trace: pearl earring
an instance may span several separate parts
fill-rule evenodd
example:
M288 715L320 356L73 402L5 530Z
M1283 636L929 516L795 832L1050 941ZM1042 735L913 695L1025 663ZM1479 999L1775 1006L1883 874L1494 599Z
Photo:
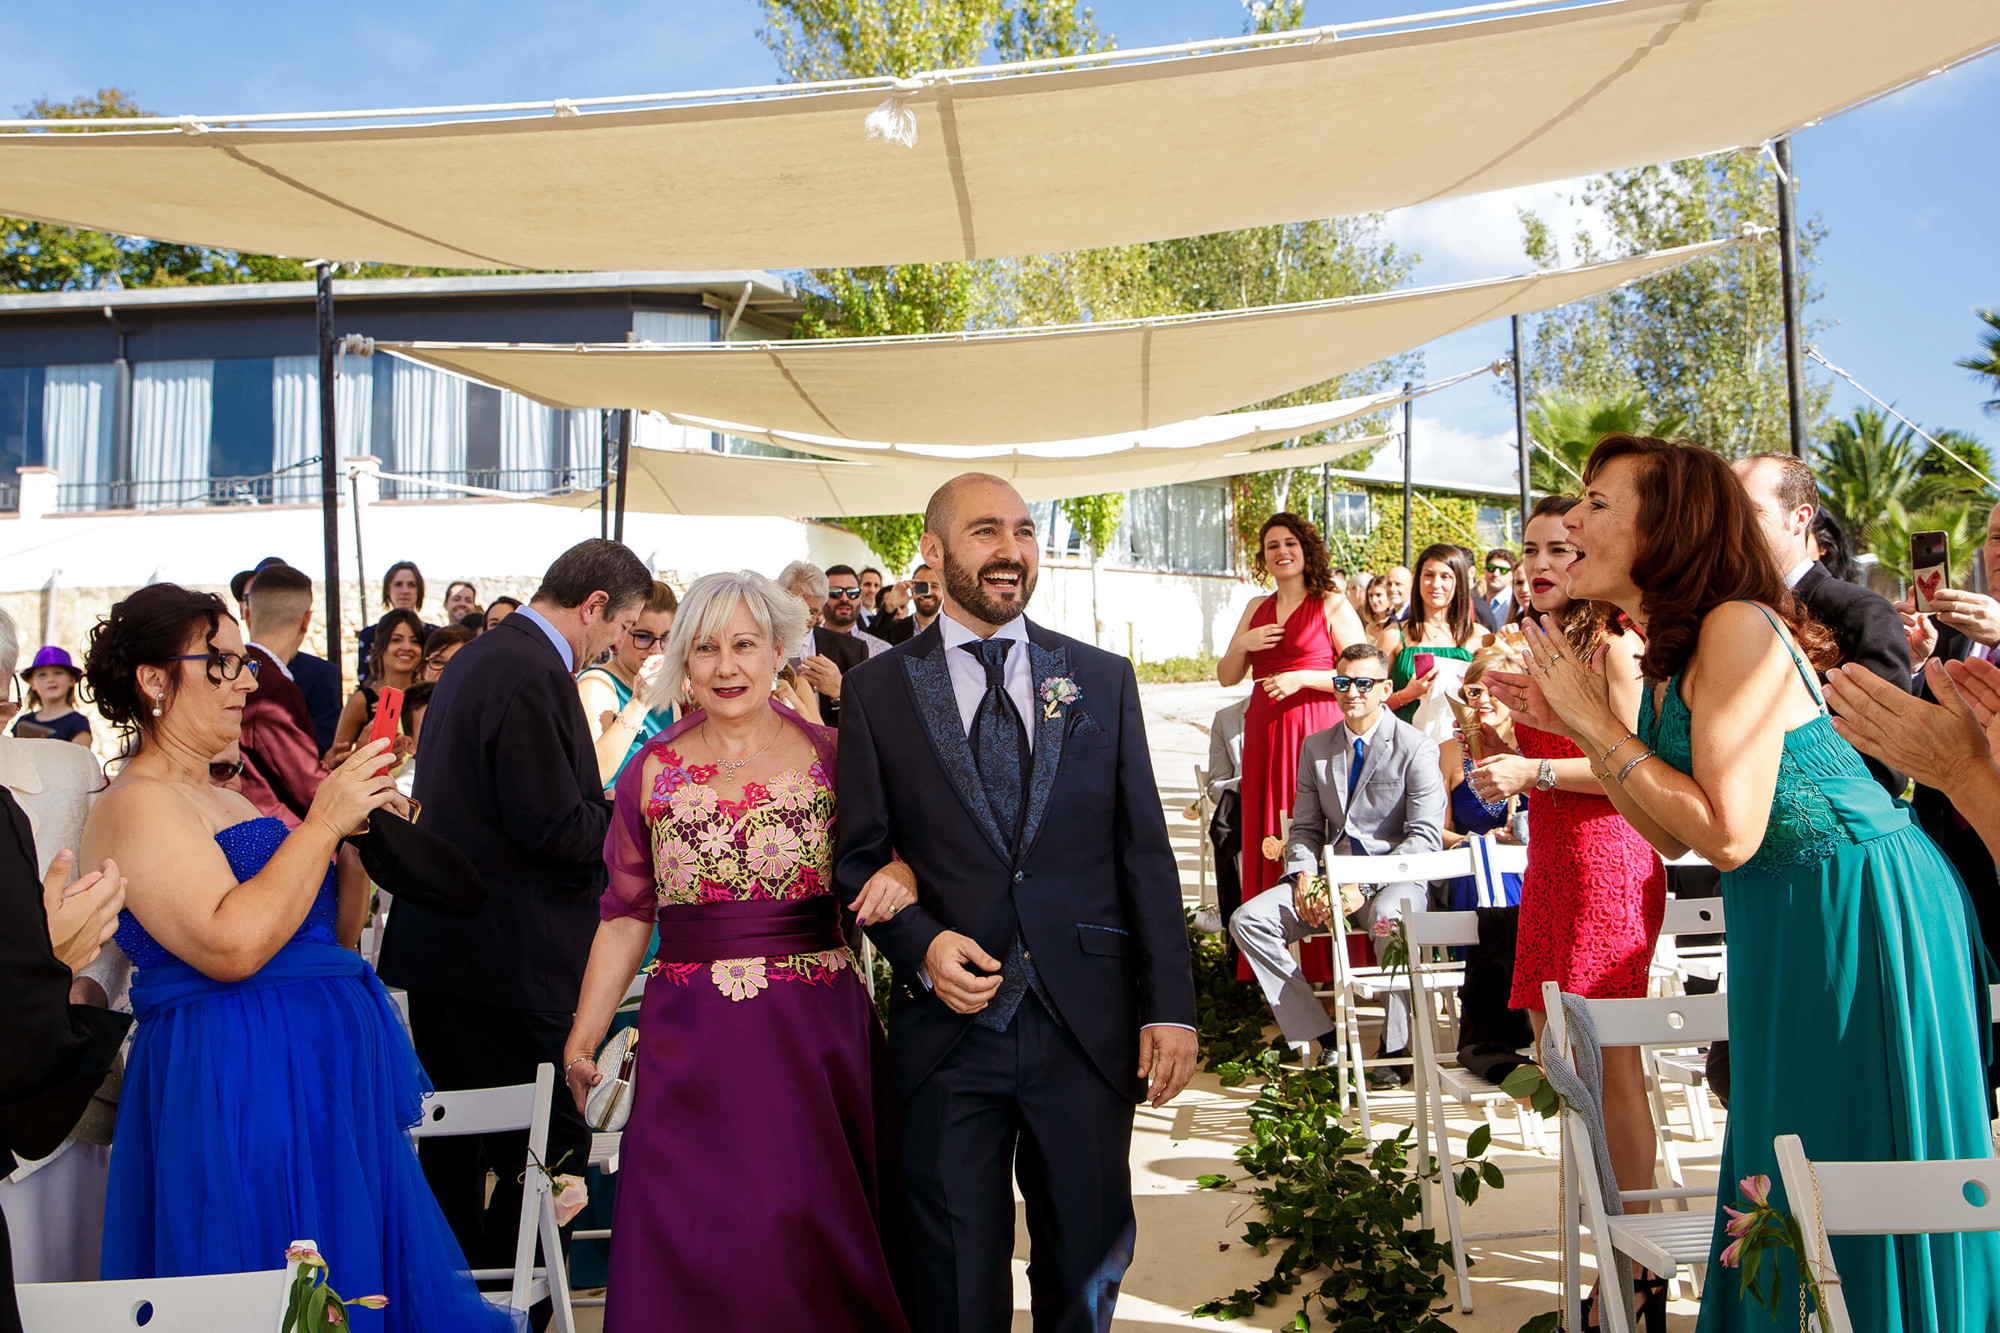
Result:
M162 692L156 695L156 705L152 712L152 716L159 717L162 715L163 709L164 693Z

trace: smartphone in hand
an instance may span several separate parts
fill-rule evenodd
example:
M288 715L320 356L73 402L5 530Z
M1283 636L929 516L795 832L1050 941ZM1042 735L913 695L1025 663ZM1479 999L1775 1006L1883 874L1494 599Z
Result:
M1947 532L1936 530L1913 532L1910 539L1910 563L1912 574L1912 596L1916 612L1925 613L1934 610L1932 599L1938 590L1949 586L1949 545Z
M379 699L369 737L370 742L386 739L393 741L398 733L404 698L404 691L391 687L382 687L379 692ZM388 771L397 761L393 749L384 754L375 771L378 775Z
M1427 652L1419 652L1413 656L1413 680L1420 680L1429 675L1435 667L1435 655Z

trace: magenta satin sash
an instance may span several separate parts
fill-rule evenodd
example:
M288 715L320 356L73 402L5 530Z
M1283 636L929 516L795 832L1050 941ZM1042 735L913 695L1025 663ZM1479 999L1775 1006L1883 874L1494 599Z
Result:
M837 904L830 895L786 901L751 901L663 906L658 911L659 944L656 957L668 962L709 962L721 959L771 957L830 951L844 947Z

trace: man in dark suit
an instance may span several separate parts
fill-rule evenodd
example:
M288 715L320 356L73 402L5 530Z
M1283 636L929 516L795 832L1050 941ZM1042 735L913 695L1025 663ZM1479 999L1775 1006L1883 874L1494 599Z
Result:
M802 599L807 606L810 625L802 655L803 662L798 671L818 695L822 723L838 727L846 673L868 660L868 647L851 635L835 633L824 627L824 609L831 587L826 573L808 562L796 561L785 567L776 580L780 587Z
M870 630L893 646L902 643L929 628L941 613L943 588L937 572L927 565L918 565L909 580L882 590L883 613L870 624Z
M439 1090L532 1083L538 1063L558 1067L547 1163L580 1173L589 1151L589 1133L562 1080L562 1055L599 918L598 899L607 882L601 852L611 815L573 675L615 642L652 593L652 576L622 543L590 539L558 557L530 602L460 649L431 697L423 725L423 757L414 786L422 826L463 850L491 893L469 920L444 916L402 899L391 910L378 965L383 980L408 990L415 1051ZM421 1150L424 1172L473 1267L511 1265L521 1198L525 1135L426 1140ZM489 1203L485 1183L489 1166L499 1180Z
M1840 664L1856 664L1908 692L1912 681L1908 637L1898 613L1887 599L1867 588L1832 578L1812 556L1812 523L1819 504L1816 482L1806 462L1792 455L1766 453L1741 458L1733 466L1755 508L1778 570L1795 597L1833 633L1839 646ZM1867 759L1869 770L1892 795L1901 795L1909 780L1877 760Z
M1162 1105L1184 1087L1196 1064L1195 1007L1179 882L1150 762L1135 675L1127 660L1030 624L1021 615L1034 589L1039 545L1027 506L1004 480L971 473L941 487L927 509L924 558L943 573L946 612L931 629L855 668L843 687L835 875L841 897L850 903L893 852L915 872L919 902L867 930L894 967L889 1056L904 1119L901 1161L915 1242L904 1302L915 1330L1005 1330L1013 1324L1010 1258L1015 1248L1012 1179L1026 1196L1036 1330L1107 1330L1135 1237L1128 1158L1135 1101Z
M297 685L311 723L311 730L319 753L323 755L331 749L345 697L338 668L326 659L296 649L287 663L288 677ZM275 567L292 568L280 557L268 556L250 570L238 572L231 581L232 596L244 610L246 625L248 620L247 593L256 577L267 569ZM306 607L306 623L310 623L311 599L309 595Z
M280 564L258 571L243 600L245 651L257 667L258 688L244 700L239 745L244 763L241 791L262 813L282 818L293 828L304 817L321 782L327 775L303 696L286 665L294 659L311 615L314 585L302 572Z

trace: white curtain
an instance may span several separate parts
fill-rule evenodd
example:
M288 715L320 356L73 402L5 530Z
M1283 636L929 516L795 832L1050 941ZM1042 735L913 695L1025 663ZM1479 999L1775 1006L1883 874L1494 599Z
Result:
M274 469L281 474L273 480L274 503L314 503L321 497L321 481L318 467L298 465L318 454L321 424L317 356L273 358ZM369 454L372 415L373 375L371 362L359 356L345 355L340 360L336 385L336 416L341 458Z
M393 446L384 464L389 470L407 473L463 473L467 466L467 380L399 359L393 363Z
M114 476L113 443L116 385L116 367L105 365L53 365L46 368L43 395L44 458L63 486L97 486ZM86 491L68 491L61 507L76 509L94 507L98 498Z
M638 341L665 343L702 343L715 341L717 337L716 315L708 310L694 311L634 311L633 316L633 331Z
M142 508L200 502L210 489L209 458L213 400L213 360L183 360L140 363L133 372L132 401L132 459L133 507Z
M569 473L565 479L572 486L594 485L601 469L603 421L598 409L577 409L563 413L566 439L563 463ZM635 430L635 444L645 439L642 414L639 428Z
M562 451L562 412L507 392L502 397L499 451L500 487L504 489L539 490L548 487L550 471L556 464Z

